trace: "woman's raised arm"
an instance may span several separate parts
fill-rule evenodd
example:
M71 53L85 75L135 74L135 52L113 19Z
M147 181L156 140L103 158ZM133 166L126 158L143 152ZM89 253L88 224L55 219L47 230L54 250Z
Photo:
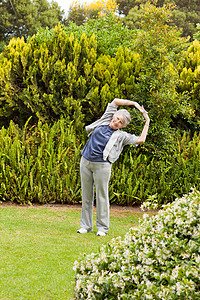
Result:
M146 121L144 127L140 136L137 141L137 144L144 143L146 139L149 127L150 121L150 119L147 112L146 111L143 107L142 105L143 111L142 113Z
M144 108L143 106L140 106L137 102L129 100L124 99L120 99L116 98L110 103L117 105L132 105L136 107L143 115L146 121L146 122L143 129L141 134L137 141L137 144L144 143L146 139L149 127L150 121L150 117L149 119L148 113Z
M136 102L134 101L124 99L120 99L116 98L110 103L117 105L130 105L130 106L132 105L136 107L140 112L143 112L144 109Z

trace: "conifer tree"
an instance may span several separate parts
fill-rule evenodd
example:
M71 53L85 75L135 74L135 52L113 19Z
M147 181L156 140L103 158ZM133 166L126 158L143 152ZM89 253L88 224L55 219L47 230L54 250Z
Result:
M0 41L7 41L14 37L22 37L26 38L36 33L39 27L43 26L44 27L48 26L50 29L56 25L60 22L65 22L63 17L64 13L58 5L57 1L52 1L51 4L46 0L0 0L0 13L1 17L0 32Z

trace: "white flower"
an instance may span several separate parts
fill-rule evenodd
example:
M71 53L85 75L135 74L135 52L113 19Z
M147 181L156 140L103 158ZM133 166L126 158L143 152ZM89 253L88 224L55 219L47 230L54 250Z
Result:
M184 224L184 222L181 218L177 218L179 219L176 219L176 224L179 225L179 226Z
M85 270L85 267L82 263L80 269L82 272Z
M80 279L76 281L76 290L79 290L81 286L82 281Z
M200 205L197 211L197 215L200 217Z
M89 282L87 285L87 288L88 292L92 293L93 289L93 284Z
M146 294L145 297L147 299L153 299L153 296L151 295Z
M123 254L125 258L129 258L130 254L130 251L127 249Z
M73 270L76 271L77 271L77 270L79 267L79 262L77 261L74 262Z
M95 264L93 264L93 268L92 272L97 273L98 273L98 266Z
M195 261L198 263L196 264L200 264L200 255L199 255L197 257L196 255Z
M104 280L103 276L100 276L98 280L98 283L101 284L105 281Z
M177 282L176 285L176 290L178 295L180 295L182 291L183 287L180 283L181 282Z

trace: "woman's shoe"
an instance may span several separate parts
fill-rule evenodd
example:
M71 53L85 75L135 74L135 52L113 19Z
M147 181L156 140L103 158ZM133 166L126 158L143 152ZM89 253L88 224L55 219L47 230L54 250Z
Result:
M79 228L81 229L77 230L77 233L79 233L83 234L89 232L84 228Z
M105 232L99 231L97 232L97 236L105 236L107 234Z

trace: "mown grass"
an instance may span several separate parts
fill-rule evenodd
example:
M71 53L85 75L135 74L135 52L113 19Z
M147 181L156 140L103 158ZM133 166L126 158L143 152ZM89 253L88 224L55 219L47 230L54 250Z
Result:
M63 206L55 207L38 207L0 206L0 299L29 299L43 299L47 300L64 299L74 299L74 274L73 267L74 261L82 258L84 253L87 254L94 252L98 252L100 246L118 235L124 236L130 227L138 225L138 219L143 213L133 211L118 209L111 209L111 222L109 234L105 237L96 237L95 215L94 211L94 232L83 235L77 234L76 231L79 227L81 208L76 206L72 207Z

